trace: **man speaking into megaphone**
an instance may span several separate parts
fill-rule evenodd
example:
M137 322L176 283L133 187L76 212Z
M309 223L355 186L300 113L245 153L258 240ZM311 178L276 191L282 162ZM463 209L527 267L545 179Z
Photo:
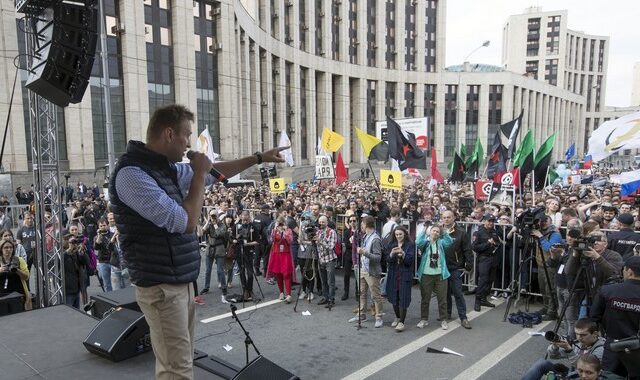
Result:
M169 105L156 110L151 117L147 128L146 143L130 140L125 154L120 157L112 175L109 186L112 207L120 235L121 246L132 282L136 285L136 298L149 326L153 350L156 357L156 378L193 378L192 362L194 335L194 291L192 283L197 279L200 266L199 244L195 231L203 204L205 185L230 177L254 165L264 162L284 162L279 152L289 147L282 147L244 157L236 160L212 164L205 154L189 151L190 163L180 163L189 147L194 114L182 105Z

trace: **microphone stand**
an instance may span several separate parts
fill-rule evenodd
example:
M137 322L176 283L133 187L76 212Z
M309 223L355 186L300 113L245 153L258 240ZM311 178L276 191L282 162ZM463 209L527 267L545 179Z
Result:
M230 305L232 315L233 317L241 328L245 335L245 340L244 342L245 346L245 350L246 364L249 365L249 344L253 347L257 355L261 357L261 355L250 336L249 332L246 330L238 317L236 313L237 307L233 304Z

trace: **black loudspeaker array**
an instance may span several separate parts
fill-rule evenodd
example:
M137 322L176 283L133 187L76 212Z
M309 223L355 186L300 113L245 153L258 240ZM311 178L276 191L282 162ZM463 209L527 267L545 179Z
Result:
M69 1L54 1L38 15L29 19L34 24L36 33L36 49L33 64L27 80L26 87L55 104L64 107L71 103L77 103L81 101L88 84L93 65L97 42L99 25L98 20L99 13L97 0Z

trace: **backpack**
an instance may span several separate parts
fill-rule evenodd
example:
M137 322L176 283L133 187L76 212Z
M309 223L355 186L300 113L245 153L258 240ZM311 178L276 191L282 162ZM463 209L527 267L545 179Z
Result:
M511 313L508 318L510 323L515 324L521 325L524 327L531 327L542 322L542 318L541 313L537 312L527 313L529 312L523 312L519 310L519 311L515 313Z

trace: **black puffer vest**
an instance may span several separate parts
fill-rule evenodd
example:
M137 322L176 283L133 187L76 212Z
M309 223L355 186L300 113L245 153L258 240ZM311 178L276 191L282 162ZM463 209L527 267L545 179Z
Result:
M115 180L120 169L129 166L135 166L140 168L157 182L158 186L166 192L168 196L179 204L183 203L184 197L178 184L176 167L162 155L148 150L142 142L136 141L129 141L126 153L120 157L112 176L109 186L110 201L120 235L121 248L132 281L136 286L147 287L163 283L181 284L195 281L199 275L200 262L199 245L195 233L187 234L171 233L164 229L157 226L140 215L121 201L115 188Z

